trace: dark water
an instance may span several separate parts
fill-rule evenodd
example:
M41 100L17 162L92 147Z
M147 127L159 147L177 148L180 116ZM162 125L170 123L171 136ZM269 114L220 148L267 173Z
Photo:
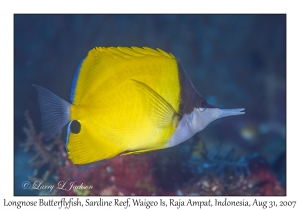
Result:
M233 148L240 157L256 153L263 157L270 166L270 169L284 186L286 181L285 173L286 165L285 159L286 149L286 15L281 15L14 15L14 107L15 195L22 195L34 194L34 192L22 189L21 184L33 173L33 169L26 167L28 160L36 152L32 151L27 153L21 152L20 143L24 142L26 137L22 128L27 125L24 116L24 111L28 109L37 131L41 131L39 109L37 99L37 94L31 84L38 84L48 89L68 101L73 77L78 64L91 48L98 46L145 46L162 49L173 54L180 61L199 93L207 99L210 104L222 108L245 108L247 114L218 120L214 122L186 143L177 147L163 151L159 151L158 155L166 156L174 151L190 151L199 141L204 142L207 147L213 148L218 142L222 142L222 147ZM162 188L170 188L172 184L168 183L168 174L173 172L181 166L183 173L177 178L171 179L173 183L183 183L191 174L189 162L179 162L183 160L191 160L190 156L172 162L168 171L159 170L157 181ZM156 168L163 168L162 163L156 163Z

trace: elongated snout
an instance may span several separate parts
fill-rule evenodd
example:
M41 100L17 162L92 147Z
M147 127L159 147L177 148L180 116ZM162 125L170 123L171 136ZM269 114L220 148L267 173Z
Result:
M190 124L191 130L195 133L200 131L204 129L207 125L213 121L224 117L236 115L244 114L244 108L227 109L211 108L206 108L206 109L202 111L200 109L196 109L196 107L191 115L193 117L191 118L190 116Z
M218 109L218 113L219 111L218 116L219 114L218 118L216 118L216 119L224 117L229 116L236 115L245 114L244 110L246 109L243 108L237 108L233 109Z

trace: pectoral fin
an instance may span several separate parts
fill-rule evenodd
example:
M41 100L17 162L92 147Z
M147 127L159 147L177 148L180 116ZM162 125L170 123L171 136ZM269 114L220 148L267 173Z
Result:
M149 86L142 82L132 79L132 80L136 85L140 93L147 103L145 104L148 106L149 112L149 117L153 122L156 126L163 128L170 125L176 128L178 123L178 115L174 109L167 101L151 88Z

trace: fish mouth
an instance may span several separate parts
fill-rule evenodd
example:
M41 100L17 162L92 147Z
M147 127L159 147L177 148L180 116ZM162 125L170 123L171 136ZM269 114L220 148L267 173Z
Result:
M245 108L235 108L233 109L219 109L219 117L217 118L220 118L228 116L238 115L245 114Z

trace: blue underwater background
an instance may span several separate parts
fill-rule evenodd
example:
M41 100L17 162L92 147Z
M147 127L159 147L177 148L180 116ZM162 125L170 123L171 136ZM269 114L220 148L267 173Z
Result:
M78 64L87 54L90 49L97 46L131 46L159 48L171 53L177 58L191 79L196 89L211 105L222 108L244 108L247 114L220 119L212 123L190 140L173 148L131 156L131 162L143 157L150 161L151 180L132 184L135 188L126 188L118 178L116 170L113 179L111 173L114 163L103 166L107 172L105 176L111 184L87 193L94 195L150 194L155 195L212 195L221 188L217 183L228 183L228 189L234 185L243 183L249 176L263 181L256 184L256 191L247 192L243 189L229 192L222 188L216 195L279 195L278 191L271 189L267 192L265 183L277 183L284 193L286 186L286 15L199 15L195 14L183 15L119 15L108 14L104 15L14 15L14 195L30 195L47 194L37 190L24 189L22 185L26 180L38 180L49 183L59 181L56 177L69 172L67 168L62 172L49 159L57 159L59 163L66 160L61 158L62 154L56 151L47 159L43 152L49 142L41 141L28 146L28 142L38 138L24 129L30 127L27 120L31 118L37 134L41 132L40 114L36 91L31 84L43 86L64 99L70 101L71 84ZM97 166L92 165L87 168L73 169L78 177ZM104 178L92 176L89 171L89 183L104 182ZM43 179L41 175L48 171L51 166L50 175ZM59 139L65 139L65 129ZM234 177L239 177L240 182L233 181ZM65 174L64 178L72 176ZM215 177L214 182L209 178ZM25 119L24 113L28 111Z

